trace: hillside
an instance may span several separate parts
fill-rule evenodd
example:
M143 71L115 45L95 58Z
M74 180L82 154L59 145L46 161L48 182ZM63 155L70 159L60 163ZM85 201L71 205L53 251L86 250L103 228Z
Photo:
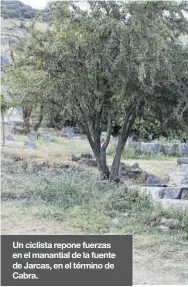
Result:
M32 22L31 21L30 19L26 19L23 21L19 19L12 19L10 18L4 19L2 16L1 21L1 55L5 56L9 55L9 41L11 40L11 36L9 36L9 34L13 34L19 36L23 36L23 32L21 29L17 28L15 30L15 27L20 25L22 23L26 24L24 25L28 25ZM37 28L43 31L44 30L48 27L48 23L44 21L40 20L42 21L37 21L36 24L35 24ZM9 29L11 29L14 28L14 31Z
M11 38L10 34L12 34L13 32L10 33L10 28L14 27L14 35L21 36L22 36L23 32L20 28L15 29L15 26L21 24L19 23L23 23L26 24L31 22L35 17L37 14L37 24L39 29L45 29L50 18L51 17L49 12L44 10L33 9L32 7L23 3L19 1L6 0L2 0L4 1L1 1L1 56L4 57L9 57L10 52L9 45L11 42Z
M1 1L1 16L5 19L9 18L12 19L30 19L34 18L38 11L39 10L34 9L30 6L23 3L19 1L5 0L7 1Z

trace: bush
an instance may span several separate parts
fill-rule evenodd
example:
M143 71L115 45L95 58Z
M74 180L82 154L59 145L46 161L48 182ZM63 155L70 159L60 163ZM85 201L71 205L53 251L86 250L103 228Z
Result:
M35 201L40 201L45 202L49 204L54 204L66 209L74 206L79 205L85 204L91 202L97 194L93 192L94 186L90 181L89 183L89 177L91 180L91 176L89 174L76 172L72 172L68 173L64 173L61 175L57 175L53 177L48 178L48 182L45 182L44 178L41 179L41 183L39 187L35 190L30 188L28 191L29 198Z

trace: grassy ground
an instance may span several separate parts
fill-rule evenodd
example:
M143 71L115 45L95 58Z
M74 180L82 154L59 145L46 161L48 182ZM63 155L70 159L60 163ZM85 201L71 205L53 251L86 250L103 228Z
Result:
M27 140L27 137L14 135L15 141L13 145L9 147L2 147L2 152L15 155L22 156L29 159L34 159L37 161L49 160L49 161L61 163L62 162L70 162L70 157L73 153L78 156L82 153L92 153L91 149L89 145L88 141L79 139L71 139L58 137L59 133L57 132L51 142L45 142L40 140L34 141L37 146L36 150L30 149L24 147L24 140ZM162 178L167 178L170 174L173 184L173 175L176 169L176 164L177 158L173 157L168 157L157 155L159 156L153 156L148 159L144 158L128 158L122 157L122 162L130 164L137 162L141 168L149 173L152 173ZM112 164L113 156L111 153L107 157L108 165Z
M36 150L29 149L24 147L25 137L15 136L15 142L12 147L2 147L2 154L23 156L29 162L35 162L35 164L46 161L59 163L66 162L71 166L68 170L57 171L53 169L40 169L24 168L23 161L16 161L9 157L2 157L2 234L134 234L134 284L171 284L184 285L188 284L188 243L187 239L188 225L188 212L181 210L164 210L160 207L154 206L145 198L121 185L117 185L99 180L97 170L88 168L80 172L72 169L70 158L71 154L79 155L83 152L90 152L90 148L86 140L75 140L57 137L51 142L36 141ZM168 173L175 171L176 163L176 158L158 159L136 159L122 160L128 163L138 162L141 168L164 178ZM177 229L164 233L157 230L161 217L180 219L181 226ZM108 159L109 164L113 161L110 155Z

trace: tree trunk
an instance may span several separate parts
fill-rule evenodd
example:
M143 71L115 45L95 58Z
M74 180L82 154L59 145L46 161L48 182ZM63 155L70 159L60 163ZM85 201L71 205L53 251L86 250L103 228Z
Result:
M110 172L107 164L106 151L109 144L111 135L112 127L112 119L110 111L108 114L108 122L106 136L105 142L104 142L101 147L100 136L100 132L98 132L96 139L98 149L94 152L98 165L98 166L100 173L101 179L108 179L110 175ZM95 131L97 128L96 126Z
M113 162L110 173L110 179L116 182L120 181L119 180L119 171L121 159L121 155L123 151L126 140L124 144L124 141L123 140L119 140L118 143L116 150L116 151Z
M76 100L77 104L82 116L82 123L80 123L80 124L84 131L87 136L90 145L94 154L98 167L100 173L101 179L108 179L110 174L108 166L107 167L106 152L110 140L112 128L112 119L111 114L112 113L108 112L108 120L106 138L105 142L101 145L101 139L100 141L101 131L100 122L102 114L100 109L96 114L94 118L89 121L87 115L86 115L84 110L78 99L76 97Z
M24 134L29 134L30 132L30 117L32 110L31 108L24 107L22 108L23 110L23 122L24 120L23 124Z
M94 152L95 156L98 166L100 173L100 175L101 179L106 180L104 179L108 179L110 174L109 169L107 163L106 156L106 152L101 151L101 152L97 154L95 153Z
M23 126L24 130L24 134L26 134L26 135L30 133L30 127L29 118L28 117L24 119L24 125Z
M119 171L121 159L121 157L124 147L129 136L133 125L136 117L136 110L134 106L131 106L124 120L124 122L118 142L116 149L116 151L113 162L110 174L110 179L116 182L120 181L119 180Z
M42 119L43 119L43 115L41 114L40 114L38 119L36 123L33 128L33 129L35 132L38 131L38 130L41 125Z
M3 141L3 145L5 145L5 129L4 118L3 113L1 113L2 121L2 135Z

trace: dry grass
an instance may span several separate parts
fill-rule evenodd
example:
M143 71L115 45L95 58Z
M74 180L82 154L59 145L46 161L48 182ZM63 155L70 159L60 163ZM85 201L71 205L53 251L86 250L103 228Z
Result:
M160 235L156 234L147 235L139 235L134 237L134 272L135 276L134 280L134 284L159 285L188 285L188 242L183 241L177 237L170 237L163 234Z
M8 146L2 147L2 152L6 153L7 154L12 154L20 156L22 156L25 158L49 160L55 162L62 162L70 161L70 157L72 154L79 155L82 153L88 152L91 153L91 149L88 142L85 140L76 139L60 138L55 137L53 142L49 142L35 141L36 145L36 149L28 148L24 146L24 141L28 140L28 138L24 136L14 136L15 141L12 145Z
M1 210L2 214L1 219L2 220L1 229L2 234L7 235L37 235L41 234L42 235L59 234L63 235L76 234L82 234L80 230L73 229L65 224L61 224L54 221L48 221L38 216L40 209L36 206L25 207L21 203L17 202L3 202Z

